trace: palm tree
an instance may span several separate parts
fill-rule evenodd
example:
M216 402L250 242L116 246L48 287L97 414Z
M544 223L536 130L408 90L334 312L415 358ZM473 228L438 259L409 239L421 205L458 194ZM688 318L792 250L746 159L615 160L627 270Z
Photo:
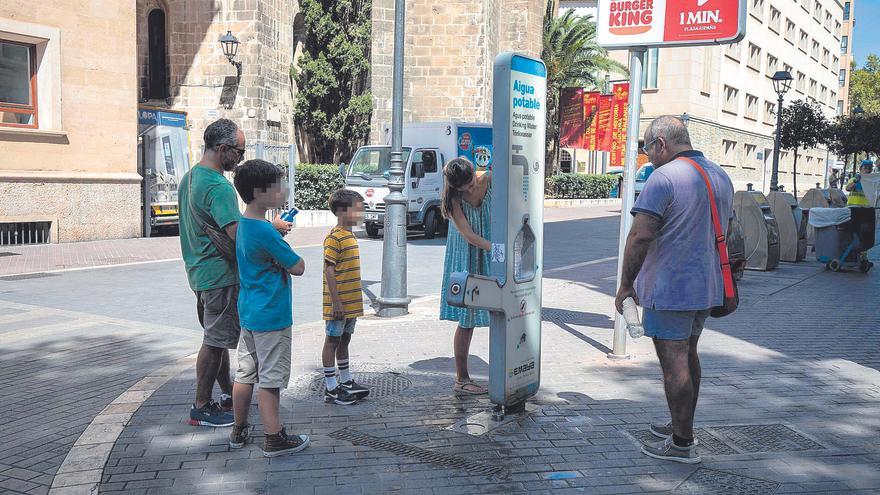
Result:
M596 38L597 28L592 16L578 17L571 8L558 17L555 0L548 0L543 26L543 46L541 56L547 67L547 98L545 171L548 176L558 168L559 138L559 101L560 89L567 87L597 88L599 84L600 73L611 72L627 75L626 67L608 57L607 51L598 45Z

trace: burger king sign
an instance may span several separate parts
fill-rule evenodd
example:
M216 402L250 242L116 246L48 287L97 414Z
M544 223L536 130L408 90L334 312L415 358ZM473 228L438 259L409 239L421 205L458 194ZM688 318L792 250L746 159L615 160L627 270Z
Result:
M597 23L599 44L607 48L628 48L636 46L673 46L735 43L745 35L747 8L747 0L599 0L598 19Z

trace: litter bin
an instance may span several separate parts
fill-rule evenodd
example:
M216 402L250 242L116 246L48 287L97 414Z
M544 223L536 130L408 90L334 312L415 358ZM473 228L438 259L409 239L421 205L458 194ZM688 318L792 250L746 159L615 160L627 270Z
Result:
M746 269L767 271L775 269L778 265L780 256L779 233L775 218L769 203L764 195L757 191L737 191L734 196L734 210L742 225L745 245Z
M875 212L873 208L854 208L815 208L811 210L810 223L816 230L816 243L815 247L817 260L826 264L826 268L835 271L845 268L857 268L865 274L874 265L867 260L866 252L874 246Z
M805 259L807 247L806 232L806 219L793 194L785 192L769 192L767 198L776 221L779 232L780 260L787 262L799 262Z

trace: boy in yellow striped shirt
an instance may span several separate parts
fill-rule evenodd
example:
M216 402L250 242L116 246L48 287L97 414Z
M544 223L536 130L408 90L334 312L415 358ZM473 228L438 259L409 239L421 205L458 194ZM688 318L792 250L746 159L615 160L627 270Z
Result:
M330 209L337 218L337 224L325 238L324 245L323 317L326 324L326 335L322 356L325 378L324 402L346 405L353 404L369 395L369 389L358 385L352 378L349 360L349 344L356 325L357 317L364 316L358 241L350 229L363 220L363 200L357 192L341 188L330 196ZM336 372L337 364L339 369L338 379Z

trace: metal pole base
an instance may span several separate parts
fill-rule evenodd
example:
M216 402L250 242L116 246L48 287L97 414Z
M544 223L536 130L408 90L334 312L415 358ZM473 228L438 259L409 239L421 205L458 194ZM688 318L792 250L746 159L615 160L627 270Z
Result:
M526 406L526 401L521 401L508 406L495 405L492 410L492 419L495 421L503 421L507 415L512 415L524 413L527 411Z
M385 298L379 297L377 301L379 308L377 311L377 316L382 317L394 317L403 316L409 314L408 307L411 301L411 298Z
M606 354L606 357L611 360L628 360L633 359L633 356L629 354L615 354L612 352Z

